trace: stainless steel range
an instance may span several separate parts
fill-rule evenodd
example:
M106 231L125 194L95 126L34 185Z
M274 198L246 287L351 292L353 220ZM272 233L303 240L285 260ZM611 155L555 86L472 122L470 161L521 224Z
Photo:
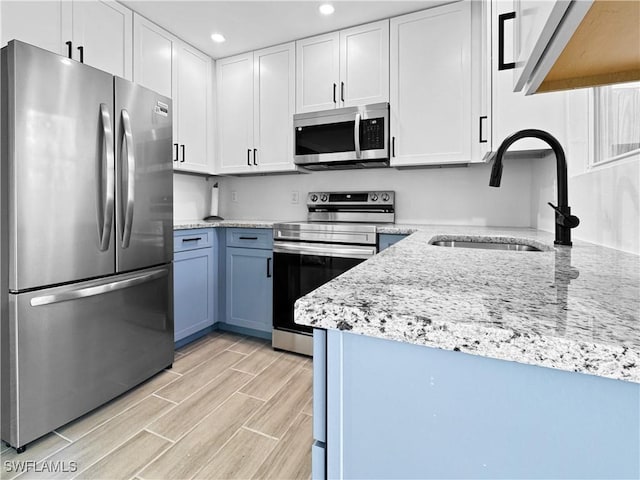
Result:
M312 356L312 331L310 327L294 324L294 305L296 300L377 253L377 224L393 223L395 219L395 193L391 191L372 191L368 192L312 192L307 195L308 221L274 224L274 267L273 328L272 343L275 348Z

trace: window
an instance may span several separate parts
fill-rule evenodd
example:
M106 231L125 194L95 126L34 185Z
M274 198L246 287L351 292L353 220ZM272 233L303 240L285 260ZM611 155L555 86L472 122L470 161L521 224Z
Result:
M595 88L595 155L593 159L593 166L625 158L640 153L640 81Z

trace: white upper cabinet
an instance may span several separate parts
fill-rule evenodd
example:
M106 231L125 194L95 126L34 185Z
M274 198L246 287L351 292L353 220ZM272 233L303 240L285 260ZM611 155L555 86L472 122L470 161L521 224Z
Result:
M1 14L2 45L14 38L69 57L126 79L132 80L132 12L120 4L113 1L101 0L85 0L81 1L23 2L14 1L0 2Z
M180 146L180 156L178 162L180 169L194 172L207 173L213 173L213 153L209 148L210 135L213 131L213 124L210 119L213 90L212 85L212 61L209 57L183 42L178 42L177 47L174 74L175 93L174 98L174 129L176 133L175 140Z
M156 25L142 17L134 15L134 82L168 97L172 97L172 68L174 52L178 40L172 35Z
M290 43L217 61L218 166L217 171L221 174L236 174L296 171L293 159L293 115L295 111L295 43Z
M566 93L562 92L546 93L542 95L527 96L522 92L513 92L513 82L514 70L519 61L517 57L514 42L514 29L517 16L513 0L493 0L492 7L493 40L492 83L493 118L493 149L495 150L506 137L520 130L533 128L548 131L566 148L566 123L567 109ZM526 137L516 142L510 147L510 151L518 151L548 149L548 145L540 140Z
M141 16L134 15L134 81L161 94L172 98L173 112L174 170L208 174L214 173L213 126L213 61L207 56Z
M485 53L486 37L482 32L484 3L462 1L391 19L391 31L390 100L392 148L391 155L391 166L411 166L482 161L482 151L487 151L487 106L486 95L489 87L483 72ZM472 59L473 54L482 58Z
M340 31L340 98L341 106L356 106L389 101L389 20L377 22Z
M70 15L63 15L64 8L69 6L66 1L36 1L32 2L18 1L0 1L0 20L1 46L6 45L8 41L15 39L31 44L58 54L67 54L67 48L64 41L71 40L69 31L71 24Z
M293 161L293 116L295 112L295 42L270 48L254 52L254 146L256 150L258 170L262 172L285 171L296 170Z
M297 113L325 110L335 108L338 104L338 85L340 81L339 72L339 56L340 52L339 33L337 32L296 41L296 68L297 74L296 97Z
M127 79L132 80L132 12L120 4L113 1L91 0L73 1L73 46L75 50L73 58L99 69Z
M640 6L637 0L622 1L590 0L516 0L514 9L516 24L515 33L518 59L514 80L515 90L530 94L574 89L640 80Z
M389 20L381 21L315 37L296 41L296 68L297 72L296 103L298 113L317 111L347 106L352 106L389 101Z
M219 60L216 66L217 86L217 115L218 137L217 145L218 173L245 173L250 172L253 165L253 95L254 91L253 82L253 53L249 53Z

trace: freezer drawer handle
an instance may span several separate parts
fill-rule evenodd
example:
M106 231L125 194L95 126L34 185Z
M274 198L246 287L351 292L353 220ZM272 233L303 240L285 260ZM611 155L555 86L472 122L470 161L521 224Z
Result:
M167 276L168 272L168 268L163 268L140 275L136 277L100 285L70 290L56 294L31 298L30 305L34 307L58 303L66 301L75 300L92 296L100 295L119 290L128 288L145 283Z
M124 108L121 112L123 129L122 152L121 156L122 162L126 161L127 168L122 170L127 172L126 176L122 180L123 191L126 185L126 202L122 201L126 212L123 212L124 222L122 228L122 248L128 248L130 242L134 212L135 196L135 176L136 168L134 152L133 138L129 114Z
M108 250L113 222L114 208L115 159L114 158L113 133L109 111L107 105L103 103L100 106L100 110L103 133L103 138L102 161L107 164L104 167L106 171L106 185L104 185L104 178L100 176L98 188L99 196L98 203L99 207L98 216L98 228L101 229L99 233L100 251L104 251ZM104 193L104 205L102 205L102 198L100 198L100 193Z
M184 238L183 237L182 242L189 242L198 241L202 239L202 237L197 237L193 238Z

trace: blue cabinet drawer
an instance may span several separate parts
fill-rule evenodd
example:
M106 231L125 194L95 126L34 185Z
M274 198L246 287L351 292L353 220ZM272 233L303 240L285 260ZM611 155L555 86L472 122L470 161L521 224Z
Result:
M228 228L226 232L226 243L228 247L254 248L259 249L266 249L271 250L273 246L273 234L272 229L258 229L236 228Z
M174 252L186 251L209 247L213 246L213 229L207 228L201 229L180 230L174 232Z

